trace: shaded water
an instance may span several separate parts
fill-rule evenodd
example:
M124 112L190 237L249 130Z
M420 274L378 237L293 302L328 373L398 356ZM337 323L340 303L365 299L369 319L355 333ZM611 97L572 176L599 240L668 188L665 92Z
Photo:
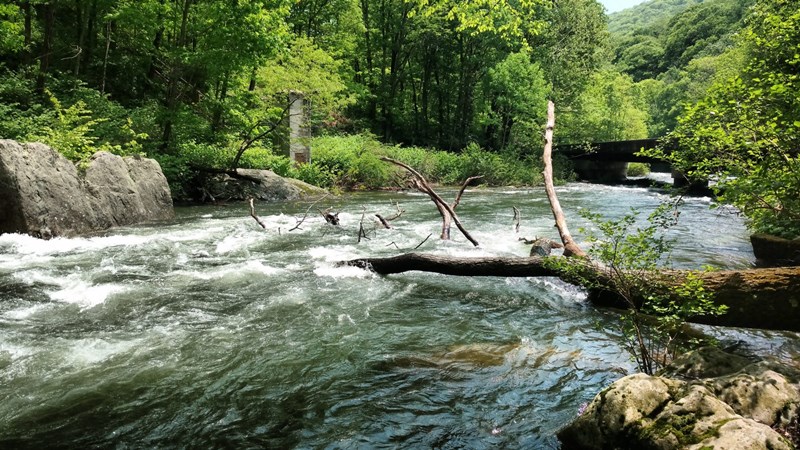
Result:
M412 248L434 233L419 251L455 255L527 255L512 227L512 205L523 210L521 236L556 236L542 189L469 190L459 210L463 221L482 245L475 249L454 231L455 242L435 240L440 220L428 198L412 193L372 193L348 195L325 202L341 211L341 228L330 227L312 213L299 230L288 232L309 204L258 204L258 213L269 229L259 228L244 206L178 208L174 223L118 229L99 237L40 241L19 234L0 237L0 447L94 447L377 448L414 447L469 448L558 448L554 433L605 385L634 369L619 342L613 314L586 306L581 291L552 279L461 278L417 273L380 277L356 268L336 268L334 262L361 256L392 255ZM679 241L674 255L677 265L745 267L752 263L746 230L737 216L708 210L708 199L689 199L674 233ZM582 206L614 217L633 207L653 207L662 196L646 190L574 184L558 189L575 234L579 223L574 210ZM395 201L406 210L390 230L376 229L359 245L356 238L361 213L391 215ZM796 352L797 335L760 333L757 337L773 352Z

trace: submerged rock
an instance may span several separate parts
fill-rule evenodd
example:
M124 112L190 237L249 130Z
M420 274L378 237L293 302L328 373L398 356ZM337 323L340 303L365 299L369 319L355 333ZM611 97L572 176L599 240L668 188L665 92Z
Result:
M531 242L532 246L530 252L530 257L541 256L549 256L553 248L563 248L562 244L546 238L536 238Z
M682 379L636 374L620 379L595 397L582 414L558 434L563 449L674 449L678 448L701 449L705 448L726 449L793 449L795 445L779 432L796 424L800 408L800 391L796 370L779 364L763 362L754 363L744 358L709 349L701 349L678 358L663 372ZM715 367L712 361L720 362L722 355L728 355L732 362Z
M148 221L171 219L174 215L169 187L158 163L151 159L136 157L123 157L100 151L92 157L83 173L76 166L53 149L41 143L22 144L11 140L0 140L0 233L12 232L23 233L42 238L79 235L112 227Z

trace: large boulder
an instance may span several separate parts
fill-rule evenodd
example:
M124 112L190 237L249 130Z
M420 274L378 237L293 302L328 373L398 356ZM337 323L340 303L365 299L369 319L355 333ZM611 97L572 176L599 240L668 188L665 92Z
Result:
M23 144L10 140L0 140L0 233L13 232L24 233L43 238L80 235L113 227L149 221L166 220L174 217L170 189L157 161L139 157L123 157L100 151L92 157L85 170L81 170L57 152L42 143Z
M715 350L703 349L680 357L659 376L636 374L620 379L595 397L582 414L559 434L563 449L696 449L795 449L789 437L796 429L800 407L800 394L796 369L773 362L754 362ZM728 355L731 361L725 361L722 355Z
M243 169L238 169L234 172L215 174L204 182L204 192L200 194L201 200L222 201L240 201L252 198L262 201L292 201L325 195L328 191L296 179L282 177L269 170Z

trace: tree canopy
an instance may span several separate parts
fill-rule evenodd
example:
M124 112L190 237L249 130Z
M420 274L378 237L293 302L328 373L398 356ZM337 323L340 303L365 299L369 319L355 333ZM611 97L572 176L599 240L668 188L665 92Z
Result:
M685 147L685 158L698 175L718 169L710 161L723 151L744 156L744 145L756 154L722 175L740 180L729 184L726 199L752 215L756 229L769 229L758 217L776 216L791 222L791 191L762 193L759 209L732 194L749 179L741 174L759 172L752 184L785 186L788 181L777 165L791 166L796 117L794 66L793 2L773 0L653 0L607 17L597 0L485 0L466 2L447 0L74 0L17 0L0 6L0 136L22 140L39 139L61 146L77 161L98 147L117 152L141 152L159 159L170 180L184 187L194 181L190 172L198 167L228 168L232 164L275 167L285 148L284 130L289 91L302 91L311 103L313 135L359 134L385 143L461 152L477 167L498 159L478 153L484 151L518 162L538 153L544 101L554 99L562 117L558 142L578 143L663 136L672 131ZM302 172L316 181L340 170L321 159Z
M746 53L745 65L737 74L714 83L704 97L689 107L670 136L678 143L678 151L668 152L661 150L676 166L695 178L717 178L716 189L721 200L735 205L750 219L753 229L793 238L800 235L800 162L798 155L800 143L800 5L790 0L768 0L757 4L740 39Z

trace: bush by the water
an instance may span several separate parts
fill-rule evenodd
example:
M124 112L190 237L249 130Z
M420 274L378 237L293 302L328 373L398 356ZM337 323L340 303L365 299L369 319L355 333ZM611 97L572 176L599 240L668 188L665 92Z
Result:
M490 186L507 185L536 185L542 182L542 163L538 154L521 158L509 153L494 153L483 149L475 144L470 144L461 153L455 153L418 147L406 147L386 145L369 136L361 135L345 136L327 136L315 138L312 142L312 164L333 175L333 184L348 189L373 189L392 185L396 176L401 170L380 160L383 155L404 162L419 171L431 182L448 185L458 184L470 176L483 175L481 182ZM560 179L567 179L571 173L567 161L558 161L557 172Z
M642 163L632 162L628 164L627 171L627 176L632 177L642 177L648 175L650 172L650 166L646 163Z
M403 171L395 166L379 159L385 156L402 161L418 170L431 182L448 185L459 184L470 176L483 175L481 183L493 186L504 185L536 185L542 182L542 164L538 155L521 158L511 154L493 153L472 144L459 153L455 153L416 147L402 147L383 144L370 136L361 134L346 136L326 136L314 138L311 142L313 162L296 167L286 156L276 155L272 150L262 147L252 147L243 154L239 164L240 168L269 169L282 176L296 178L314 185L326 188L339 188L347 190L376 189L394 186ZM181 144L176 155L155 155L170 183L175 195L180 197L193 180L198 167L220 169L228 168L236 153L236 149L192 142ZM559 162L557 169L559 179L567 179L571 174L567 160Z

